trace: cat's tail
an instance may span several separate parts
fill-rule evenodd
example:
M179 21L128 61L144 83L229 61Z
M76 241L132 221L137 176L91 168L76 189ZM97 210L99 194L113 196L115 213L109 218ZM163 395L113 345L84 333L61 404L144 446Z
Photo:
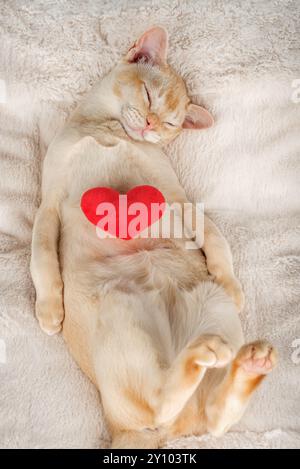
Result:
M159 431L155 431L146 429L142 431L125 431L119 432L114 435L112 442L111 449L156 449L163 444L163 439L161 434Z

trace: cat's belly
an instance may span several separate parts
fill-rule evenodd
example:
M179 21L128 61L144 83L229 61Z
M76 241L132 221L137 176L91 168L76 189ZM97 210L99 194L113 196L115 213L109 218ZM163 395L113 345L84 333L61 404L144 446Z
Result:
M169 290L175 291L179 289L191 291L200 281L208 278L204 255L200 250L186 250L183 242L166 239L139 239L133 240L99 239L96 234L95 226L85 219L79 208L67 208L62 219L62 227L60 243L60 261L64 286L64 295L65 317L63 328L64 337L73 356L84 372L95 382L92 354L90 349L97 319L99 315L102 295L112 290L119 290L127 293L146 292L156 290L168 297Z
M63 274L78 275L78 281L84 284L88 283L98 289L101 285L110 284L115 288L119 288L129 290L137 287L141 289L162 288L170 283L188 291L195 286L202 280L209 279L204 256L200 249L187 250L185 240L156 238L146 238L129 240L113 239L99 239L96 233L96 227L86 220L82 220L81 214L77 214L76 218L72 216L73 224L63 224L60 249Z

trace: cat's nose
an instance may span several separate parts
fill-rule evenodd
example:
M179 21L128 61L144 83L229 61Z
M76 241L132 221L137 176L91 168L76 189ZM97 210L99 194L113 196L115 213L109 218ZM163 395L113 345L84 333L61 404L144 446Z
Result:
M146 117L147 127L145 128L149 129L152 129L157 125L158 121L158 117L154 114L150 113L152 114L148 114L147 119Z

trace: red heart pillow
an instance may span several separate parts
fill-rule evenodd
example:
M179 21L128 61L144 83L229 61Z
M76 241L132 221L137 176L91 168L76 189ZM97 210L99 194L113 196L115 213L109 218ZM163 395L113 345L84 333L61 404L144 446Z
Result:
M153 186L145 185L135 187L126 194L121 194L112 188L100 187L90 189L83 194L81 200L81 209L89 221L98 227L102 231L119 238L128 240L136 237L142 232L162 217L165 209L165 200L163 194Z

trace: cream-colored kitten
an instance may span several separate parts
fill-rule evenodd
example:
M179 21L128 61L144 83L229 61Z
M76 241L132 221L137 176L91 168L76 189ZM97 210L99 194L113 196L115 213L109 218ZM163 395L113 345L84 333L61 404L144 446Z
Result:
M184 128L199 129L211 126L214 120L203 108L190 103L184 83L166 63L167 37L163 28L153 28L145 33L132 47L122 62L94 87L50 146L44 162L42 188L42 202L36 217L33 234L31 270L36 290L36 312L41 328L49 334L59 332L62 326L65 339L77 362L99 388L108 425L113 437L112 447L140 447L155 448L172 436L209 431L219 436L241 418L252 393L263 378L273 367L276 361L274 349L264 341L244 345L238 311L243 305L243 294L234 273L229 247L215 225L206 217L202 250L186 250L184 239L98 239L94 226L85 218L80 208L81 195L88 189L99 186L111 187L124 193L135 186L145 184L153 185L163 193L167 202L184 204L188 200L160 146L176 137Z

